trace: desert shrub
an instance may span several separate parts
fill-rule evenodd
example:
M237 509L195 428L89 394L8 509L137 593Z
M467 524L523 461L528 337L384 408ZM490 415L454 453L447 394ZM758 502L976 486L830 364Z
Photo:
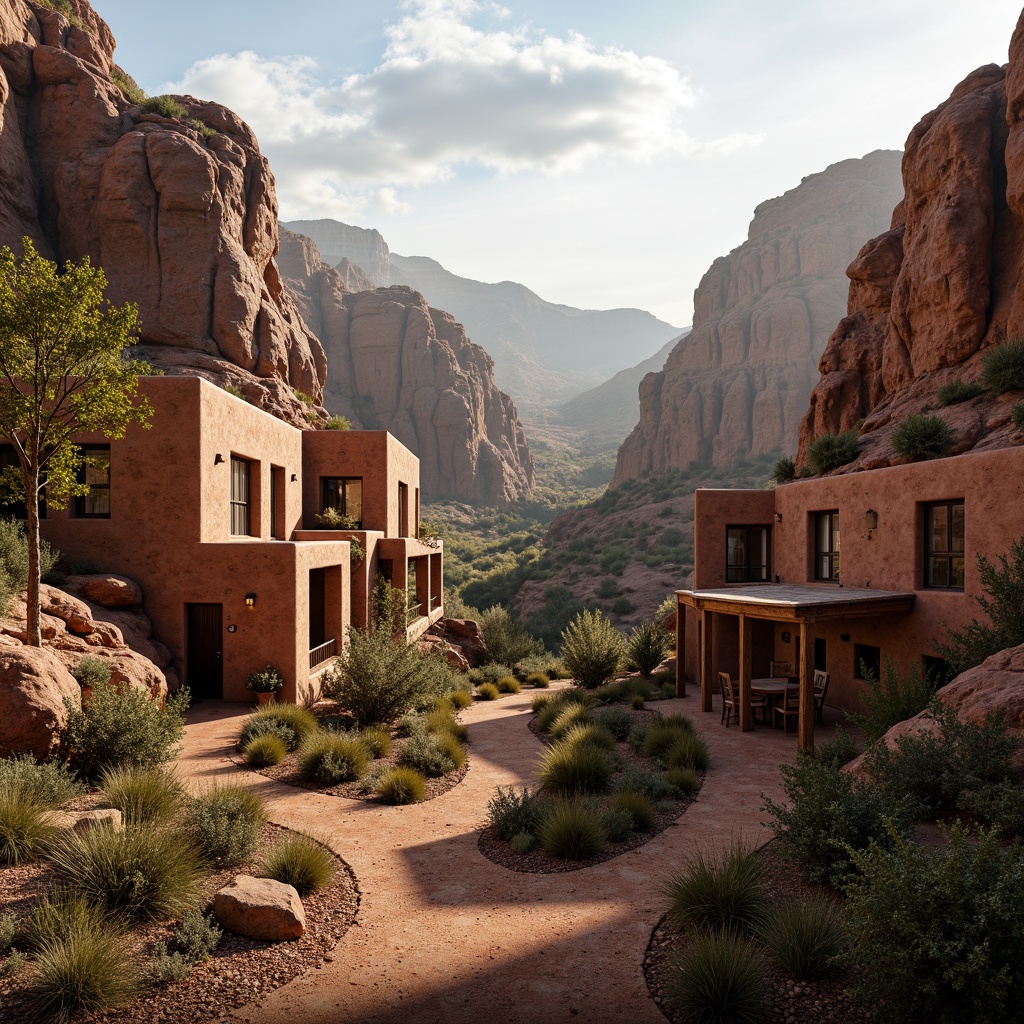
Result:
M694 769L685 767L669 768L665 774L665 781L684 796L691 796L697 793L700 787L700 781L699 777Z
M652 799L657 800L674 796L675 791L662 774L629 763L614 779L614 788L617 793L635 792L644 794Z
M433 712L425 718L425 731L432 734L452 736L460 742L465 742L468 738L468 728L456 720L451 713Z
M984 595L975 598L990 620L985 623L974 620L961 630L949 630L947 644L939 646L939 653L947 662L954 675L980 664L988 657L1002 650L1024 643L1024 536L1012 543L1008 554L999 555L996 563L992 563L984 555L978 555L977 566Z
M625 740L633 726L633 718L628 712L619 708L610 707L598 710L594 715L594 720L609 731L617 740Z
M464 709L470 706L473 702L473 698L471 690L467 688L459 688L449 692L446 696L456 710Z
M49 850L59 834L59 830L49 823L47 810L44 805L26 796L11 785L1 785L0 790L0 865L13 865L36 860Z
M635 608L635 604L628 598L624 596L616 599L612 605L612 613L619 615L629 615Z
M797 474L795 460L791 457L785 456L778 459L773 466L770 479L779 485L795 480Z
M545 752L541 757L538 766L538 774L546 790L552 793L565 795L599 793L606 792L609 787L615 766L608 754L599 747L589 744L568 744L560 743Z
M922 414L912 414L903 419L894 429L891 436L891 442L897 454L915 461L940 458L948 454L953 445L954 437L951 428L938 416Z
M663 891L669 902L667 917L676 927L708 931L726 930L746 932L756 928L764 921L768 904L762 889L764 870L753 850L741 845L735 845L720 853L698 848L688 865L665 883Z
M109 662L95 656L87 655L82 657L71 673L82 688L92 688L109 683L111 679L111 668Z
M160 984L185 980L191 975L193 964L179 951L169 952L166 941L156 942L153 948L151 957L146 967L146 973L151 983Z
M562 634L562 659L571 675L580 685L590 688L596 687L616 674L624 654L624 645L622 637L600 611L581 611L569 624Z
M437 693L433 659L423 656L401 636L396 641L389 625L385 623L371 629L351 629L349 646L337 660L335 670L329 674L325 686L325 695L330 697L361 726L393 723L411 707Z
M391 736L388 730L381 726L371 726L362 731L361 738L367 750L374 759L385 757L390 753L392 746Z
M26 588L29 574L28 555L28 546L24 522L8 517L0 517L0 578L3 582L0 586L0 613L4 609L11 595ZM45 580L54 570L60 558L60 553L44 540L40 540L39 556L41 577Z
M188 801L185 818L185 828L203 858L212 863L227 866L246 862L254 852L267 817L263 799L255 792L239 786L217 785Z
M47 941L79 929L104 926L105 920L102 910L88 901L83 895L73 892L64 886L44 892L21 925L17 937L18 944L31 953L41 948Z
M329 430L351 430L351 423L347 417L338 415L331 415L322 423L322 429Z
M915 716L927 708L935 693L935 683L917 667L912 667L902 678L895 662L889 658L885 658L881 679L877 678L868 666L862 666L862 673L867 684L861 695L866 713L847 712L847 717L864 732L865 742L868 746L882 737L892 726Z
M169 95L161 95L146 99L141 104L146 112L156 114L164 118L183 120L188 117L188 109Z
M665 758L667 768L688 768L703 771L707 771L710 761L708 747L704 740L694 733L681 732L669 748Z
M14 914L8 911L0 914L0 956L6 955L11 948L18 931L17 919Z
M620 590L618 583L613 577L605 577L599 584L595 592L597 597L603 599L610 599L619 596Z
M428 734L411 736L398 756L399 764L412 768L429 777L440 777L455 769L455 762L442 744L444 738Z
M551 722L547 730L548 734L554 739L559 739L575 726L591 724L593 720L590 710L584 705L576 703L564 703Z
M985 385L998 395L1006 392L1024 390L1024 339L1013 339L988 350L982 358L982 380Z
M640 753L647 757L655 757L663 760L667 759L670 749L681 739L694 736L692 724L688 728L679 721L655 720L647 729L640 747Z
M246 718L238 742L239 749L243 749L253 737L267 733L277 735L285 741L289 750L294 750L308 736L317 732L319 725L316 717L309 710L298 705L286 704L270 704L258 709Z
M223 933L211 916L205 916L198 911L189 911L183 915L181 923L175 932L174 939L177 948L192 964L202 962L209 958L221 939Z
M434 735L434 741L438 748L447 758L451 760L456 770L461 768L465 764L468 755L466 749L456 736L446 733L442 733Z
M616 740L612 733L604 727L595 723L580 723L571 727L562 734L559 745L571 745L585 743L596 746L607 751L613 751L616 746Z
M1024 402L1018 402L1011 408L1011 421L1018 430L1024 430Z
M956 379L949 381L938 388L937 396L939 403L943 406L950 406L968 401L984 393L984 389L977 381L965 381Z
M644 622L631 631L628 642L628 654L644 677L649 678L664 658L671 641L668 633L657 622Z
M542 672L533 672L526 676L525 682L529 685L539 689L545 689L549 687L550 681L549 676Z
M543 819L546 805L544 801L524 787L518 791L513 787L505 787L499 786L488 802L487 809L487 824L496 838L508 840L521 833L536 835Z
M807 451L808 465L814 474L831 471L851 462L856 457L859 444L859 435L857 431L849 431L840 434L826 433L819 436L809 444Z
M556 801L548 810L539 828L538 837L541 846L548 854L562 859L575 860L586 860L600 853L604 846L606 839L601 813L591 809L582 801L574 799Z
M620 702L632 703L633 697L640 697L644 702L653 698L654 694L651 683L643 679L631 678L626 678L603 684L592 691L593 697L598 704L610 704Z
M630 816L633 828L637 831L648 831L654 827L657 814L657 808L652 800L641 792L620 792L609 799L608 806L626 812Z
M128 921L155 920L176 916L197 907L202 897L202 872L196 847L183 840L178 830L160 826L137 826L117 831L108 827L97 827L82 833L67 833L53 848L50 857L61 883L108 916L121 917Z
M394 767L381 775L377 785L376 794L382 802L394 805L405 805L419 802L424 798L426 791L426 781L423 775L414 769L407 767Z
M817 745L814 751L819 760L825 763L833 763L841 766L846 764L858 755L858 747L853 738L841 728L837 726L834 738Z
M608 842L622 842L630 838L634 832L633 818L627 811L614 807L609 807L604 810L601 820L603 829Z
M84 792L86 787L69 769L54 762L37 763L32 754L22 754L10 758L0 759L0 789L9 788L34 803L46 808L54 808Z
M629 732L627 736L627 741L632 750L636 753L641 753L648 733L650 730L650 723L646 722L641 722L634 725Z
M115 808L121 812L124 823L131 826L167 821L175 817L181 809L184 793L181 783L172 771L162 767L146 768L129 767L105 770L100 779L100 787L103 793L102 806Z
M500 679L513 674L513 669L508 665L492 661L482 666L470 669L469 679L472 684L478 686L483 683L495 683Z
M774 958L788 974L800 980L810 980L825 977L835 970L845 949L845 931L842 910L834 900L821 896L801 901L780 901L775 904L759 930L759 936Z
M544 650L543 643L531 637L524 627L502 605L493 605L482 613L479 622L482 636L489 655L494 661L512 665L525 658L542 654Z
M252 767L260 769L278 765L288 753L288 746L285 740L275 733L264 733L255 736L247 743L243 750L243 756L246 763Z
M497 700L500 695L500 691L496 685L492 683L483 683L477 687L477 698L486 701Z
M302 778L311 783L328 786L356 781L365 774L370 758L370 753L360 737L354 735L320 732L305 739L298 750L298 769Z
M322 512L314 514L314 520L317 526L327 529L354 531L360 529L360 522L353 517L333 507L334 506L325 507Z
M134 79L118 66L113 65L110 76L112 81L118 86L128 103L141 105L146 99L147 95Z
M325 844L310 836L300 833L293 833L274 844L261 860L259 867L261 875L293 886L302 898L324 888L331 883L336 867L336 859Z
M529 853L535 844L535 838L531 833L523 832L513 836L510 841L510 845L513 851L521 855Z
M68 720L61 736L62 747L69 753L72 766L83 778L96 779L107 768L157 765L171 760L180 750L179 742L184 728L184 714L189 702L189 690L183 687L169 697L163 707L145 693L128 686L121 692L110 684L95 686L91 695L79 708L65 698Z
M787 804L779 804L762 795L763 807L772 817L769 827L778 840L782 854L799 866L805 877L811 881L837 886L855 869L852 851L865 849L873 836L887 843L890 822L899 833L909 832L913 807L909 801L891 799L879 788L857 781L834 762L822 762L807 752L798 752L796 765L780 765Z
M860 875L851 879L846 888L848 929L851 941L851 960L859 969L859 994L865 1003L883 1009L889 1020L927 1020L942 1024L967 1021L1009 1021L1019 1017L1019 990L1024 981L1024 920L1018 912L1024 898L1024 858L1018 846L1005 846L995 832L983 829L974 838L957 822L940 848L922 848L893 834L887 848L875 843L855 856Z
M501 679L495 684L501 693L516 694L520 692L521 688L519 681L512 676L508 676Z
M759 948L742 936L734 933L698 934L673 960L668 989L669 1001L695 1024L756 1024L764 1019L766 998L765 982L766 966Z

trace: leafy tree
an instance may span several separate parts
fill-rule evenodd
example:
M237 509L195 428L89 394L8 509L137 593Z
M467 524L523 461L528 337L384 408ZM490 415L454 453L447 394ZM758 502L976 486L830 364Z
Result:
M7 501L25 500L29 566L27 586L28 643L41 646L39 593L40 575L38 502L44 490L48 504L63 508L71 496L87 493L88 487L77 480L83 457L73 438L81 433L99 433L108 438L122 438L131 421L147 426L153 409L144 398L136 400L139 375L151 372L147 364L125 358L125 348L136 342L137 308L132 304L113 306L103 298L107 282L102 269L92 267L88 258L59 267L37 253L28 236L22 239L23 257L17 258L8 246L0 250L0 433L14 445L19 465L5 469L2 479Z

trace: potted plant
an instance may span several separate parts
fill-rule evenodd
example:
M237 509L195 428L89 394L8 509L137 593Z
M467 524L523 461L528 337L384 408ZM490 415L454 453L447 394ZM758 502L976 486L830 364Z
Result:
M271 665L267 665L263 669L250 672L247 678L247 687L256 694L258 704L263 705L272 701L276 693L284 687L284 680L280 673Z

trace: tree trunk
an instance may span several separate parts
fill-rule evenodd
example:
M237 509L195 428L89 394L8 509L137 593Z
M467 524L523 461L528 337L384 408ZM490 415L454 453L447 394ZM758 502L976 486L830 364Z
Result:
M27 516L26 527L28 553L27 610L27 645L37 647L42 647L40 603L40 552L39 517L38 470L33 468L26 489L25 499Z

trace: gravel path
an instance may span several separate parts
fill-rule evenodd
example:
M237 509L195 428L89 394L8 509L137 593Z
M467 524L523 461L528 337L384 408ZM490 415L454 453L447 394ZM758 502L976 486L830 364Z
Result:
M511 872L483 857L476 846L488 799L497 785L530 785L541 744L529 729L531 690L493 702L478 702L460 715L470 731L472 767L458 787L432 801L409 807L388 807L295 789L254 774L239 772L231 762L231 746L247 706L203 703L190 711L180 769L190 781L242 780L264 793L273 822L322 834L354 870L363 897L357 921L336 946L330 962L235 1012L235 1019L257 1024L300 1021L304 1024L493 1024L562 1021L664 1024L664 1018L648 992L642 967L646 947L664 909L660 881L683 865L695 845L727 845L733 836L765 842L759 792L781 796L778 763L795 760L795 736L764 728L746 734L720 726L718 713L700 714L696 696L658 703L659 712L689 712L711 747L712 766L699 798L674 825L625 855L575 872L543 875ZM819 741L832 731L818 727Z

